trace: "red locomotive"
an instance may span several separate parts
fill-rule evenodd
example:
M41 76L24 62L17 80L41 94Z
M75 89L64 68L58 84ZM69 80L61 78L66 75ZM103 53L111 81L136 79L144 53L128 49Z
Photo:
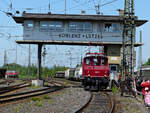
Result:
M85 58L83 60L83 65L82 63L83 71L83 75L82 73L83 78L82 85L83 83L84 87L91 86L89 87L93 86L98 88L98 90L101 89L106 89L109 84L109 77L110 71L108 63L108 59L104 53L89 53L91 52L87 53Z

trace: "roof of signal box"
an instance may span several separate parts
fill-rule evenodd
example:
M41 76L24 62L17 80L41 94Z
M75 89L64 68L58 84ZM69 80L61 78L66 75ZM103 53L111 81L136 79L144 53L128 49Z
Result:
M25 20L43 21L56 20L63 20L61 21L65 20L64 21L68 20L83 21L93 21L108 22L118 22L122 23L123 21L123 16L119 15L87 15L83 14L85 15L81 14L80 15L78 14L56 14L46 13L48 14L44 13L25 13L25 12L21 15L23 16L13 16L13 19L18 23L24 23ZM135 20L136 26L140 26L147 22L147 20L138 20L137 16L136 18L136 22Z

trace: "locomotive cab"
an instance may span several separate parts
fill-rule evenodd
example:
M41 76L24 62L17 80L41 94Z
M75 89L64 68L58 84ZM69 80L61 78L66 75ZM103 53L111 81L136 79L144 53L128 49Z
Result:
M89 87L93 86L98 88L99 89L106 89L109 84L109 74L110 72L108 64L108 59L104 54L100 53L88 53L88 54L83 60L82 68L83 70L83 79L82 84L83 82L84 87L91 86Z

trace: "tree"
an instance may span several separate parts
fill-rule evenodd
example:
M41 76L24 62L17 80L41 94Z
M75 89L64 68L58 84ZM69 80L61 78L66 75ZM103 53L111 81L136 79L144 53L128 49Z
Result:
M31 77L36 77L37 75L37 67L34 65L29 66L25 67L27 66L22 66L18 64L12 63L10 64L8 64L8 70L10 71L14 71L14 70L20 73L19 74L19 75L24 76L28 77L26 78ZM56 72L60 71L64 71L68 68L61 66L63 67L54 65L52 68L44 67L42 67L42 77L44 77L53 76L51 77L55 76ZM7 68L7 65L5 65L1 68ZM30 73L27 71L30 70Z
M150 58L147 59L149 60L145 63L142 65L150 65Z

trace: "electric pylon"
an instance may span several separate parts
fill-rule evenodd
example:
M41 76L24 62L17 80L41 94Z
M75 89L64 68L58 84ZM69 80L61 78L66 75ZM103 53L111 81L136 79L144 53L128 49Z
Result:
M122 67L122 74L124 77L127 71L133 76L134 71L134 67L133 63L135 62L133 62L134 58L133 60L134 55L134 51L135 35L135 22L134 7L134 0L125 0L124 12L123 27L123 34L122 45L123 43L122 47L123 51L122 50L123 54Z

